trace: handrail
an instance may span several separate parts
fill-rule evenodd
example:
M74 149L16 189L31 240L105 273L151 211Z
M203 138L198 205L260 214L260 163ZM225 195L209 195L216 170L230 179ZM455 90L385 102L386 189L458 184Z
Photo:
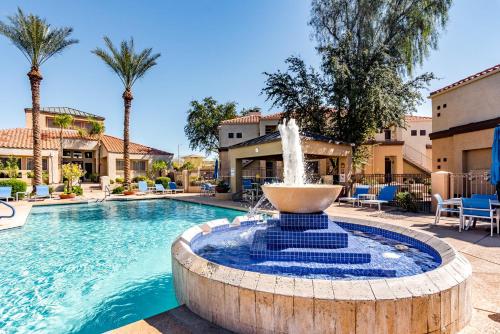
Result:
M0 220L2 218L10 218L14 217L15 213L16 213L15 208L6 202L4 201L0 201L0 204L2 204L6 206L12 210L12 214L9 216L0 216Z
M103 199L96 201L99 202L104 202L107 198L111 196L111 191L108 185L106 185L104 189L104 195L105 195Z

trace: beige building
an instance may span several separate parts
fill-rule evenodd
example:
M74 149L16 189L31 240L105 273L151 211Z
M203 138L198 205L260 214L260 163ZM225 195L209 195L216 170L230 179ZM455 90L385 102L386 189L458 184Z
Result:
M368 142L370 155L367 164L363 167L361 172L367 174L413 174L430 173L432 168L432 150L431 141L429 135L432 130L432 118L420 116L408 116L404 119L406 124L405 128L397 127L392 127L388 129L384 129L375 135L372 141Z
M454 173L458 173L489 170L491 163L491 147L493 140L494 127L500 123L500 64L490 68L442 88L431 93L433 122L431 135L433 156L432 171L448 171Z
M90 180L92 174L97 174L99 170L101 176L108 176L112 179L123 176L123 140L109 135L103 135L101 145L96 137L81 134L77 129L90 127L89 118L104 122L105 118L67 107L42 107L40 120L42 139L42 165L47 183L60 183L59 157L60 151L59 129L54 125L54 117L59 114L67 114L72 115L74 119L72 129L63 130L63 163L78 163L85 172L84 180ZM18 159L19 177L30 182L30 174L33 168L32 109L25 109L26 128L0 129L0 161L4 161L13 156ZM163 160L170 162L172 157L171 153L131 142L130 153L132 176L145 175L150 171L154 160ZM6 177L5 173L0 172L0 177ZM100 154L98 152L100 145Z

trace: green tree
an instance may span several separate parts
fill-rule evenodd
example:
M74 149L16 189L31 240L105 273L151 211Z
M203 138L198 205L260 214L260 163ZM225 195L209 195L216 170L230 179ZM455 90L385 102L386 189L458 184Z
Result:
M153 54L151 48L147 48L139 52L136 52L133 38L128 41L122 41L118 50L108 37L104 37L104 41L108 50L97 48L91 51L105 62L118 76L124 86L124 91L122 95L124 102L124 183L129 185L131 181L130 174L130 142L129 133L131 105L133 99L132 88L134 84L137 80L145 75L147 71L157 64L156 60L160 57L160 53Z
M421 63L430 50L437 46L439 31L446 23L451 0L432 0L428 1L412 0L389 0L379 1L357 0L313 0L310 25L314 28L318 44L318 51L322 58L321 70L308 69L300 58L293 57L288 59L288 72L267 73L266 85L263 91L275 105L283 107L286 117L295 117L303 129L326 134L356 144L354 151L355 164L361 162L366 152L362 146L378 129L395 125L404 127L404 116L413 112L422 100L420 91L435 77L429 72L416 77L411 76L414 66Z
M31 87L32 99L32 120L33 142L34 178L34 185L42 184L42 167L40 117L40 84L43 78L40 71L40 66L53 56L59 54L72 44L78 43L78 40L68 38L72 33L73 29L69 27L57 28L52 27L43 19L38 16L31 14L25 15L19 7L17 14L8 18L10 23L0 22L0 33L8 38L22 53L30 63L31 68L27 75L28 75Z
M159 175L162 176L162 172L168 169L168 164L166 161L162 160L155 160L152 165L152 170L154 174L155 177Z
M62 170L64 178L66 178L67 182L65 193L69 194L73 192L73 186L75 181L76 181L86 173L82 170L82 169L79 164L67 163L69 164L66 164L62 165Z
M184 131L189 141L191 150L203 150L208 153L218 153L219 145L219 133L218 128L222 121L233 118L238 116L236 109L236 103L232 102L228 102L220 105L216 100L211 97L206 97L200 102L195 100L191 102L191 107L188 111L187 123L184 128Z
M104 122L97 119L90 117L92 118L89 118L90 127L87 133L93 137L97 138L98 145L97 150L97 174L100 175L100 168L101 164L100 157L102 144L102 140L105 130Z
M54 117L54 125L56 125L59 129L59 169L61 172L61 182L62 180L62 174L63 154L63 150L64 138L63 133L64 129L67 129L71 127L73 123L73 116L72 116L68 114L59 114Z

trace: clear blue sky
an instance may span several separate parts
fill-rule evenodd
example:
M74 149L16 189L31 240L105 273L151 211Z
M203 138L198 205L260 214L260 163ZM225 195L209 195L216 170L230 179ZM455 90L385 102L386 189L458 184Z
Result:
M302 56L309 64L318 65L318 60L311 37L311 29L307 24L309 17L309 0L263 0L241 1L234 0L164 1L131 1L122 0L92 1L40 0L22 1L1 0L0 5L0 19L13 14L19 5L25 12L32 12L44 17L55 26L72 26L80 43L44 64L41 97L42 106L66 106L105 116L108 133L121 137L123 113L121 94L123 89L118 79L90 50L102 44L102 36L107 35L115 42L133 36L138 47L151 47L162 54L157 66L135 85L132 115L131 136L133 141L177 153L177 145L181 144L181 155L190 153L183 129L190 100L211 96L222 102L235 100L240 108L259 106L267 113L270 106L260 94L264 80L262 72L283 69L283 60L292 54ZM419 71L433 71L441 80L433 82L430 89L435 89L491 66L500 63L500 21L496 18L500 10L500 1L486 0L456 0L450 13L450 20L446 31L442 33L438 50L432 52ZM24 127L24 108L31 105L29 85L27 76L28 64L17 49L2 37L0 43L0 128ZM430 105L428 101L419 108L419 114L430 114Z

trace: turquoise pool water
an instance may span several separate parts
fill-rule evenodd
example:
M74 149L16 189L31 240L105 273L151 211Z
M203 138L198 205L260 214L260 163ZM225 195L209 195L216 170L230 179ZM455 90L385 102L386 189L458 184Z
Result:
M242 212L169 200L150 200L130 202L110 202L101 204L34 207L27 223L23 228L0 232L0 333L100 333L161 312L177 306L172 283L170 247L173 240L188 227L208 220L225 217L231 220Z

